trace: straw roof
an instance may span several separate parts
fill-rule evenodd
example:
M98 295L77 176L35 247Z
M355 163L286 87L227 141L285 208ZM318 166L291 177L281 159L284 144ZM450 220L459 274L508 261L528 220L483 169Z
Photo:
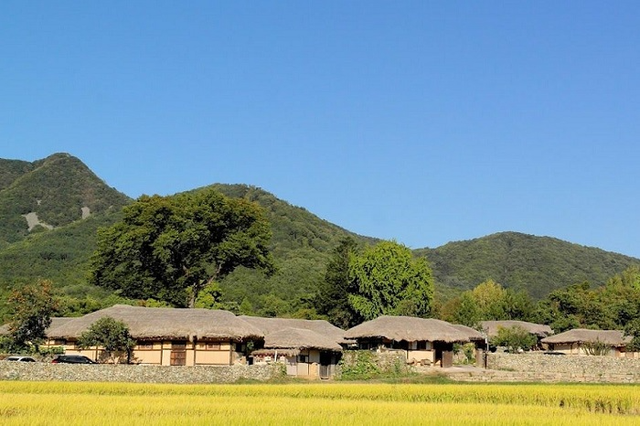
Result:
M76 339L94 323L99 319L105 317L110 317L123 322L127 325L133 338L142 340L161 339L181 339L190 340L194 338L201 339L229 339L239 341L255 338L262 338L263 334L260 330L244 321L230 312L221 310L137 307L125 305L115 305L115 306L91 313L63 324L50 330L49 338L57 338Z
M600 330L578 329L574 329L553 336L547 337L541 340L542 343L560 344L563 343L573 343L594 342L599 341L615 347L622 347L631 342L632 336L624 336L624 332L617 330Z
M497 336L499 328L510 328L516 326L523 328L531 334L537 335L539 337L545 337L553 334L553 330L549 326L522 321L512 320L504 320L500 321L483 321L480 323L482 328L489 337L493 337Z
M274 349L278 348L303 350L301 349L312 349L327 350L337 352L341 352L343 348L330 337L322 335L312 330L296 328L287 328L266 335L264 346L268 349Z
M329 338L339 344L351 343L344 338L345 331L324 320L310 320L300 319L278 318L267 318L247 316L240 316L240 318L259 329L267 336L272 333L278 332L284 329L299 329L310 330Z
M76 318L66 317L52 317L51 320L51 325L47 328L46 332L47 336L50 330L63 324L67 322L75 319ZM9 334L9 330L10 324L8 323L1 326L0 327L0 336Z
M468 336L470 341L484 341L485 337L482 333L475 329L464 325L458 324L451 324L453 327L464 333Z
M278 318L267 318L247 316L241 316L240 318L259 329L265 334L265 349L283 348L281 349L315 349L335 351L342 351L341 344L350 343L344 339L345 331L335 326L324 320L313 320Z
M429 319L401 316L382 316L372 320L361 324L350 329L344 335L348 339L380 338L397 341L440 341L448 343L459 342L469 342L470 338L466 333L461 331L444 321L433 319Z

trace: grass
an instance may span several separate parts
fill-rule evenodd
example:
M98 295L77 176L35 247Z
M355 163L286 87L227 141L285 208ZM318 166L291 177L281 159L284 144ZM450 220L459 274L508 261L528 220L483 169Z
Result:
M310 384L171 385L108 383L32 382L0 382L0 417L2 425L113 425L151 424L156 425L312 425L356 425L370 423L382 425L415 424L446 425L458 423L492 425L551 425L579 423L583 425L611 425L640 424L640 387L631 385L545 385L443 384L346 384L342 383Z

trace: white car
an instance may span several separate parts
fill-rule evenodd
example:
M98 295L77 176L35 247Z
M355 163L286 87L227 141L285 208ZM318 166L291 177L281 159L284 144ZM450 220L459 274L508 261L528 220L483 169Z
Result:
M35 362L37 361L33 358L28 356L10 356L4 359L7 361L27 362Z

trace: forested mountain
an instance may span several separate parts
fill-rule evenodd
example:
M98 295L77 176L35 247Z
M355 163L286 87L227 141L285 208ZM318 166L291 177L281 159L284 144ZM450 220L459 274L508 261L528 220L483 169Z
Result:
M79 160L67 154L56 154L33 163L16 160L0 160L0 298L10 288L42 278L51 279L57 288L70 296L104 301L107 292L88 285L89 259L96 246L96 229L110 225L119 220L121 207L133 201L107 185ZM414 250L416 255L426 255L431 262L436 278L437 297L471 288L487 279L492 279L507 287L526 289L535 298L543 297L551 290L587 280L593 285L602 285L608 278L634 264L640 264L640 260L594 248L588 248L551 238L512 233L502 233L469 241L453 242L438 248ZM376 239L357 235L317 217L303 208L294 206L259 188L246 185L214 184L216 189L228 196L246 198L264 206L274 234L271 243L278 273L269 278L256 271L239 268L220 283L225 304L239 311L264 315L303 315L324 275L327 259L343 237L351 236L361 245L375 243ZM40 224L29 229L27 216L34 212Z
M67 154L55 154L47 158L30 163L17 160L0 160L0 225L0 247L19 241L31 234L46 229L58 228L90 216L103 213L111 209L117 211L131 201L127 196L108 186L78 159Z
M540 237L514 232L504 232L466 241L451 242L435 249L427 249L415 250L418 255L426 255L431 262L437 282L445 288L468 290L488 279L492 279L507 288L524 289L534 298L539 299L544 297L553 290L577 283L588 282L592 285L603 285L608 279L632 265L640 265L639 259L591 247L587 247L548 237Z

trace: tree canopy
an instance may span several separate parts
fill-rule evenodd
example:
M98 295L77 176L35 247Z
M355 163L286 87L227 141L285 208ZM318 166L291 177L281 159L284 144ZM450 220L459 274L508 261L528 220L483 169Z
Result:
M110 362L114 363L120 361L124 356L127 363L129 363L133 349L136 343L131 336L127 325L123 322L107 316L99 319L89 327L90 328L81 334L78 340L78 347L85 349L96 346L104 349L105 356Z
M334 250L332 256L328 262L324 279L319 285L318 294L314 300L314 306L317 312L321 315L325 315L331 323L341 328L346 329L353 327L362 321L361 316L354 310L349 301L349 295L356 291L354 284L350 279L349 272L350 261L357 254L358 246L355 240L350 237L345 237Z
M208 187L203 190L166 197L158 196L143 196L123 209L123 220L110 227L98 231L98 247L92 258L92 282L97 285L119 291L122 296L137 299L152 298L165 301L177 306L194 306L200 291L208 285L223 278L239 266L261 269L269 273L273 271L274 265L268 246L271 235L270 227L261 208L256 204L244 199L231 199Z
M434 286L432 273L426 258L414 258L410 249L393 241L383 241L371 247L366 248L361 254L352 256L349 266L350 291L348 298L350 306L365 320L370 320L382 315L403 315L424 317L430 314L434 293Z
M51 325L51 317L56 308L52 282L48 280L41 280L34 284L28 285L13 291L10 295L7 301L11 318L9 325L9 332L15 348L26 348L31 344L37 351L39 346L46 338L46 329Z

